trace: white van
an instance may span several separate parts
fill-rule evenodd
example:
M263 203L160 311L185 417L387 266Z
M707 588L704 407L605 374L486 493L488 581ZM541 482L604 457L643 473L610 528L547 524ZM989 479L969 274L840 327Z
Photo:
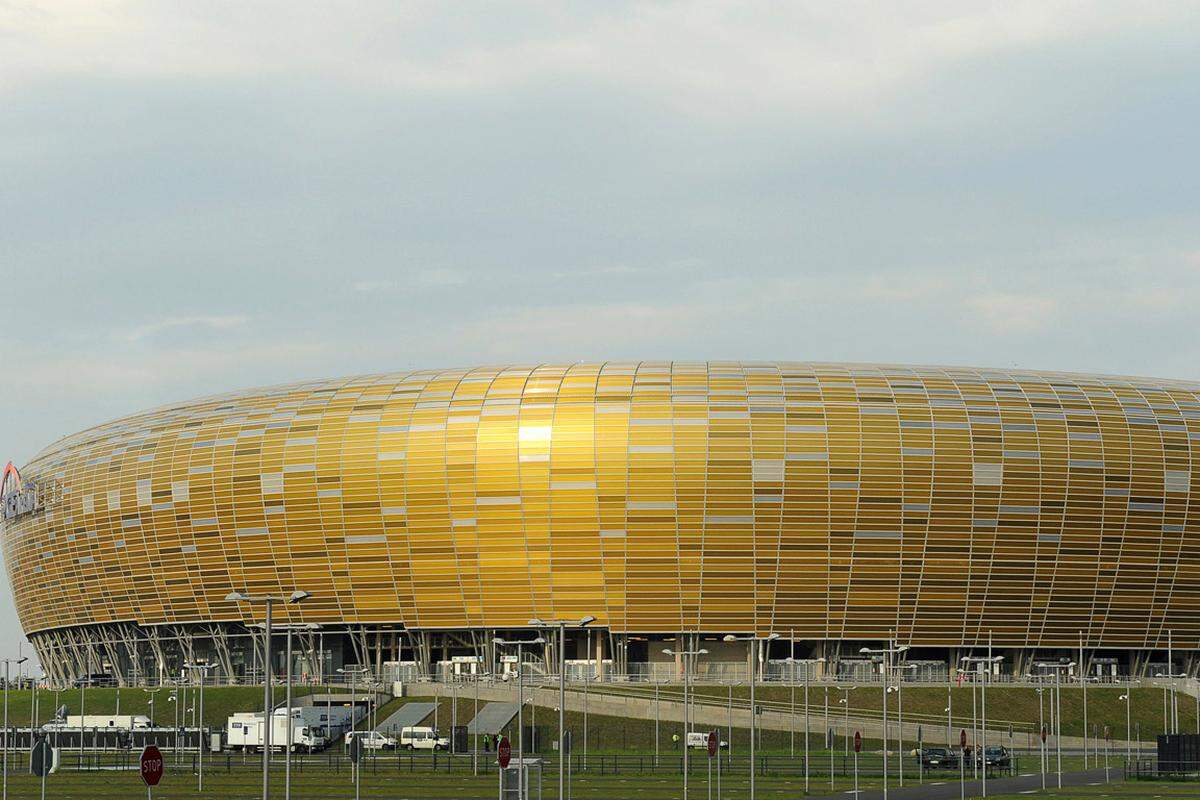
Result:
M693 731L688 733L686 739L686 744L688 748L695 749L707 749L708 743L709 733L705 732L697 732ZM719 743L719 749L728 749L728 742L721 740Z
M408 750L448 750L450 745L449 738L439 737L436 730L430 727L407 727L400 730L399 746Z
M361 740L363 749L368 750L386 750L395 749L397 745L396 739L385 735L377 731L348 731L345 736L345 742L347 749L351 746L352 740L357 739Z

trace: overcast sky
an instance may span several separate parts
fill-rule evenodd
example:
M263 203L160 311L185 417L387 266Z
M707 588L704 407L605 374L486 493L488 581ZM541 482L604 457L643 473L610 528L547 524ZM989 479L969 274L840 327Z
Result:
M420 367L616 358L861 360L1053 368L1200 379L1200 158L1200 12L1194 2L590 3L31 2L0 0L0 443L0 459L23 463L56 438L110 418L201 394L296 379ZM0 593L0 636L12 643L18 630L8 591Z

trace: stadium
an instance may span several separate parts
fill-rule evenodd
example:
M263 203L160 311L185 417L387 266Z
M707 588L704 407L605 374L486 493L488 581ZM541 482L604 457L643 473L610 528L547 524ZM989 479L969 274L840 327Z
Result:
M263 605L226 600L231 591L278 597L308 591L305 603L274 605L275 625L292 627L296 674L320 679L352 665L392 679L507 672L520 657L553 674L559 657L554 642L517 648L494 641L533 639L531 620L596 620L566 633L566 655L573 676L627 680L676 676L681 664L663 648L704 647L694 667L698 676L776 675L788 668L854 678L878 669L859 650L894 641L921 675L945 680L949 665L989 644L1006 657L999 671L1023 676L1041 660L1069 656L1094 675L1142 675L1173 662L1195 676L1200 633L1200 510L1190 508L1194 445L1200 438L1200 385L1184 381L1018 370L864 364L619 362L488 367L355 376L228 393L136 414L66 437L3 476L3 549L20 621L50 678L59 683L102 672L129 684L176 674L184 662L204 658L229 682L261 680ZM773 638L758 647L727 636Z

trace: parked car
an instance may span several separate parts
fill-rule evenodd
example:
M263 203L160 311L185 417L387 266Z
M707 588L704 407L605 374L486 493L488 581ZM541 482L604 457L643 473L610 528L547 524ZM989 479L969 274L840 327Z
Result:
M987 767L1002 769L1006 769L1011 767L1011 755L1007 748L1002 746L987 746L984 751L984 762Z
M924 749L921 754L922 764L927 769L945 769L958 768L959 760L955 753L947 748L934 747Z
M109 687L116 686L117 682L114 676L109 673L93 673L76 678L73 682L73 686L77 688L86 687Z
M397 742L395 738L387 736L377 731L350 731L345 734L345 743L348 749L353 739L360 739L363 749L370 750L392 750L396 748Z

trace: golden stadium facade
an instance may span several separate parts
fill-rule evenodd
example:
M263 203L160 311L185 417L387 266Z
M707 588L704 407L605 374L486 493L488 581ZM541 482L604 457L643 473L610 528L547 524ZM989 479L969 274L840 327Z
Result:
M340 663L411 663L424 674L458 653L495 659L492 636L529 630L529 620L596 616L594 656L611 660L614 672L633 674L671 636L779 633L786 652L846 659L865 643L893 640L945 661L988 640L1013 652L1012 670L1041 653L1082 646L1097 655L1113 650L1134 671L1168 643L1192 651L1200 640L1200 515L1189 506L1200 423L1200 386L1192 382L1018 370L780 362L607 362L377 374L230 393L133 415L62 439L5 477L3 548L20 619L48 672L59 680L105 668L128 680L205 652L232 677L251 674L255 656L246 633L261 619L261 607L225 601L228 592L313 595L306 604L277 607L277 621L319 625L300 630L316 673Z

